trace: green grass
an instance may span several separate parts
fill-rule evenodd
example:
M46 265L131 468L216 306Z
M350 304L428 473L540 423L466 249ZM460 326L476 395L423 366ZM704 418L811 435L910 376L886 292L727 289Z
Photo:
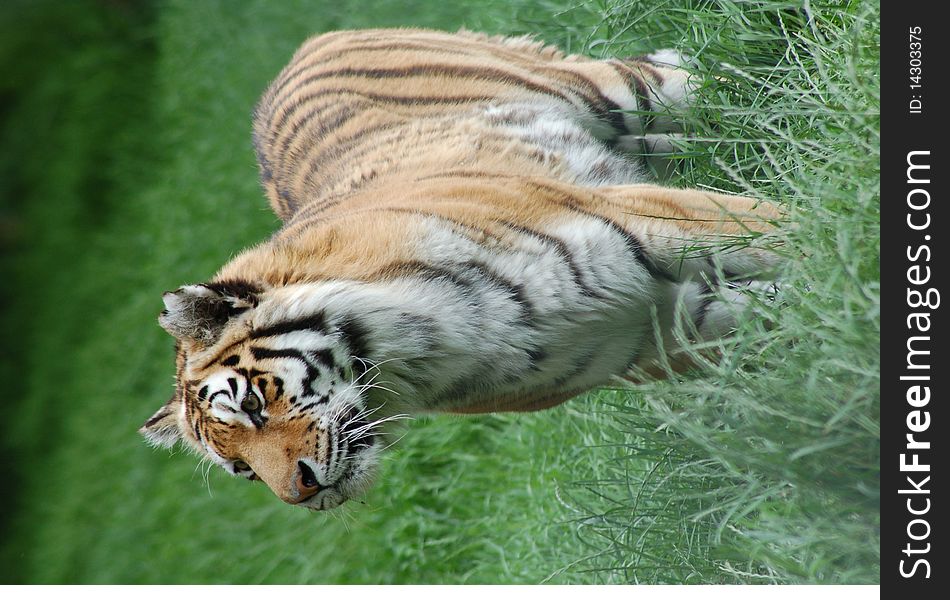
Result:
M878 7L873 3L812 2L808 14L789 2L433 2L178 2L160 4L7 2L0 9L0 183L0 239L4 277L0 376L8 383L0 471L7 492L0 516L0 581L7 583L411 583L792 582L877 583L879 575ZM624 57L662 46L701 56L695 70L705 83L674 183L749 193L781 202L793 212L784 250L792 259L778 307L758 303L736 337L722 346L724 360L700 375L624 391L602 391L539 414L419 420L389 457L383 480L365 500L340 514L313 514L280 504L265 487L196 469L194 456L150 450L134 431L172 392L171 340L154 324L162 290L205 279L238 250L267 236L278 225L262 198L249 141L250 111L261 91L308 34L333 28L412 25L512 33L533 32L572 51Z

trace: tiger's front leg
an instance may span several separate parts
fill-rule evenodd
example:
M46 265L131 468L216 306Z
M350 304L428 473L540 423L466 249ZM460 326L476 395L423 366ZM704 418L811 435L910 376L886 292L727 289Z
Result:
M624 376L635 382L662 378L697 367L697 356L716 360L714 351L693 352L689 347L696 343L712 342L734 332L750 301L773 302L779 290L775 280L780 274L783 259L776 236L778 226L784 219L783 212L770 203L745 197L652 186L619 186L601 191L623 206L627 227L642 238L646 252L657 261L658 268L675 276L660 288L656 306L657 334Z
M766 201L740 196L715 193L692 189L680 189L651 185L626 185L599 188L591 191L594 198L601 199L602 205L624 228L642 239L645 251L663 275L674 281L685 281L700 275L717 279L720 274L737 279L771 279L781 264L781 257L774 250L774 235L785 216L778 207Z

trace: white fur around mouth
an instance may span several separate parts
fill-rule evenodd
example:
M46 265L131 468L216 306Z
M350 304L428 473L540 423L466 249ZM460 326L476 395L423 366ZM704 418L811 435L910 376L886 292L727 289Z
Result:
M316 511L321 511L336 508L349 500L363 495L373 484L378 464L377 454L382 446L378 441L374 441L371 446L348 456L349 463L342 474L331 483L312 497L297 505Z
M300 505L311 510L320 511L332 509L337 507L344 503L349 498L345 498L339 489L335 486L320 490L316 495Z

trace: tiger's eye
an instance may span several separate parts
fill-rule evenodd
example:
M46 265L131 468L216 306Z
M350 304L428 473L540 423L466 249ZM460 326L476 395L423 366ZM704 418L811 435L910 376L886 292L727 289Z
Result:
M240 460L236 460L233 464L234 468L239 471L243 471L250 470L249 464L244 461Z
M261 405L260 401L254 394L250 394L241 402L241 407L244 411L249 412L254 412L260 409Z

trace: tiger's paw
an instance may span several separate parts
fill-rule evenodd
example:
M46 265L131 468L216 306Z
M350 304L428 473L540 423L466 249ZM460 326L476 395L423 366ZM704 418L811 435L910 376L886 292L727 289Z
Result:
M695 74L696 62L676 50L670 49L664 49L630 60L640 70L647 88L646 92L651 114L645 115L644 130L647 134L680 133L684 132L683 121L684 114L695 102L698 83Z

